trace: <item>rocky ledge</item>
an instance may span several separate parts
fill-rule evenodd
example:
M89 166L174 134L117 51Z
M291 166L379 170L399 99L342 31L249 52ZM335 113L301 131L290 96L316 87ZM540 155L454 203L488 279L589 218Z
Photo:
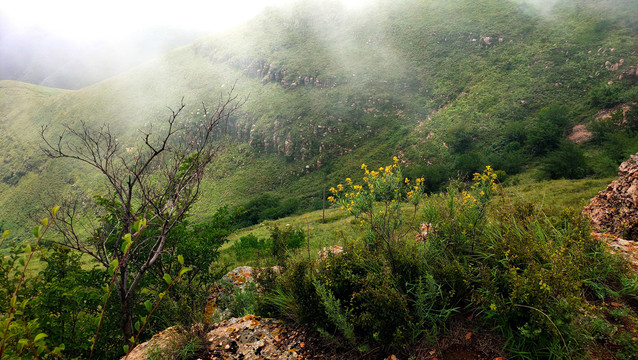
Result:
M303 328L297 325L282 322L278 320L250 315L239 318L233 318L210 326L202 337L203 347L199 352L198 359L232 360L236 359L251 360L267 359L278 360L323 359L338 359L335 353L317 336L312 336ZM145 360L148 354L159 351L165 353L169 352L174 338L179 335L175 328L170 328L156 335L148 342L138 345L124 360Z
M583 213L589 216L593 226L597 231L611 234L629 240L638 240L638 154L630 156L630 159L622 163L619 168L618 178L608 185L606 189L598 193L584 209Z

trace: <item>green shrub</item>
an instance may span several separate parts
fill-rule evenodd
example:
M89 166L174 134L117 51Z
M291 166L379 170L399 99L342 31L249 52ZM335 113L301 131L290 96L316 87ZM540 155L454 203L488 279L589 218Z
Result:
M278 265L284 265L291 252L299 248L303 245L306 238L304 232L300 229L294 229L286 227L282 230L278 225L274 225L270 230L270 237L267 239L259 239L252 234L242 237L231 247L237 260L242 260L253 259L259 256L265 256L270 255L275 259Z
M245 227L260 223L266 220L274 220L293 214L299 209L301 202L298 198L289 198L282 201L280 198L269 193L265 193L236 208L235 210L238 214L237 221L240 227Z
M601 109L610 108L620 103L621 99L620 98L620 87L614 86L603 85L599 87L592 88L589 93L589 105L593 108L597 109Z
M237 260L244 260L254 258L257 252L268 252L270 247L270 243L265 239L258 239L254 234L249 234L249 235L242 237L236 242L231 246L234 252Z
M568 117L568 109L564 106L553 105L539 110L533 122L528 126L527 139L526 143L530 152L535 155L543 155L559 147L571 123Z
M541 169L546 176L551 179L558 179L562 178L573 179L579 179L584 177L589 174L591 170L588 165L583 150L575 144L564 141L557 150L548 155L542 164Z

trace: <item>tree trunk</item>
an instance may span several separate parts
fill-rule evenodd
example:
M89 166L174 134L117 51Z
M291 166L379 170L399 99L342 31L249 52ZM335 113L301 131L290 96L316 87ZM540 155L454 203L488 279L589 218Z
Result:
M129 304L129 299L123 299L121 305L120 315L121 319L120 327L123 335L124 335L125 344L129 346L131 350L134 345L130 338L135 336L134 332L133 323L133 310L131 304Z

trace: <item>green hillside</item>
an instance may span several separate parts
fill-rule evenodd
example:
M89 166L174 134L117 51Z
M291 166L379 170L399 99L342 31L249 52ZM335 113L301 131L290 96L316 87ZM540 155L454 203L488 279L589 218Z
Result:
M223 204L237 205L267 191L283 198L299 198L301 209L318 208L323 187L335 183L365 163L376 164L398 154L411 176L425 176L428 190L435 190L450 177L462 177L489 164L512 175L543 166L567 152L581 154L587 162L572 177L613 175L615 166L627 153L638 151L638 143L632 131L578 146L561 145L573 125L592 122L598 110L637 101L638 25L633 15L638 12L638 3L629 0L599 1L559 1L549 9L524 1L404 1L384 1L356 13L334 3L303 1L285 8L271 8L250 23L219 36L206 38L115 78L75 91L57 90L6 81L0 83L0 103L3 161L0 165L0 228L22 229L28 213L38 210L42 197L82 190L90 194L101 193L90 173L70 162L46 160L39 149L39 128L49 123L53 134L61 123L77 124L81 119L94 124L109 123L126 147L134 147L139 128L166 118L182 97L188 106L184 120L196 121L203 104L213 104L221 93L235 86L235 93L249 97L242 110L221 127L222 150L206 181L193 215L204 217Z

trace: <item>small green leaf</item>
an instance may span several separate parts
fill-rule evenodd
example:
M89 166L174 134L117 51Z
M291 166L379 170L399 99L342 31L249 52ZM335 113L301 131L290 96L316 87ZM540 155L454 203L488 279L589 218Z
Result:
M135 341L135 339L132 335L129 339L130 344L131 343L134 343Z
M145 316L141 316L140 319L143 323L145 323L147 319L147 317Z
M110 264L111 267L116 268L119 264L119 263L118 259L114 259Z
M16 306L17 298L14 294L14 297L13 295L10 301L10 305L12 309L13 308Z
M55 205L57 206L54 206L51 210L52 217L55 217L60 207L60 206Z
M55 347L53 351L52 350L52 354L59 355L57 356L61 357L63 349L64 351L65 349L65 345L63 344L58 345L60 346Z
M135 325L134 323L135 330L139 332L141 326L139 321L136 321Z
M160 300L163 299L164 295L165 297L165 292L160 292L158 296L159 296Z
M133 228L134 232L138 232L140 228L141 220L136 221L133 225Z
M48 218L43 218L43 219L39 221L46 227L48 224Z
M186 267L185 267L180 270L179 275L180 277L187 272L191 271L193 269Z
M184 259L182 255L178 255L178 261L180 265L183 265L184 263Z
M128 354L129 346L127 345L123 345L123 347L124 353Z
M28 339L19 339L18 342L18 350L21 351L28 343Z
M47 337L48 337L48 335L44 333L40 333L34 338L34 342L38 342L38 341L43 339Z
M5 240L8 236L10 233L10 231L9 230L5 230L3 233L2 238L2 240Z
M130 242L131 240L131 235L132 234L128 233L124 235L123 238L124 242L128 242L126 241Z
M125 240L121 247L122 253L127 253L129 249L132 244L132 241L127 241Z
M144 302L145 307L148 312L150 312L152 309L152 305L150 301L148 300Z
M168 274L164 274L163 279L164 279L166 283L170 285L172 281L172 279L170 275Z
M41 226L36 226L35 228L34 226L33 233L36 238L40 238L41 234Z
M30 245L28 243L25 247L24 252L27 253L31 253L32 250Z

